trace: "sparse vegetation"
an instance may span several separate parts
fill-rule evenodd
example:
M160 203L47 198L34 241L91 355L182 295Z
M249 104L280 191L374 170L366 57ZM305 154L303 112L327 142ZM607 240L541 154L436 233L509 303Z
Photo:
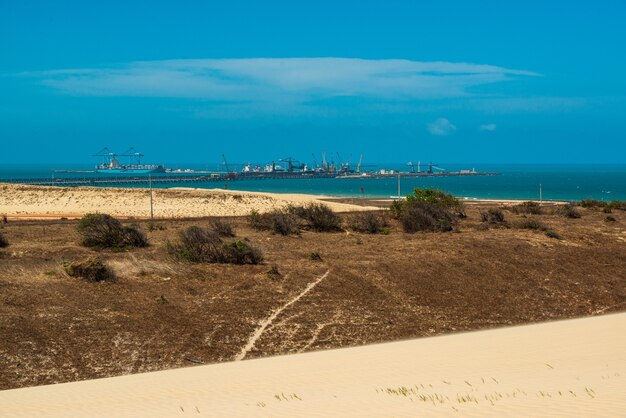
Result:
M341 219L328 205L321 203L309 203L304 206L292 206L288 208L290 212L305 221L310 228L319 232L331 232L341 230Z
M545 233L546 236L550 238L561 240L562 238L560 234L553 230L547 230Z
M481 210L480 213L481 222L485 222L491 224L497 224L505 222L505 216L503 211L499 208L489 208L485 211Z
M602 208L605 210L605 213L610 213L611 210L621 210L626 211L626 201L615 200L608 202L603 201L594 199L585 199L580 201L580 206L587 208ZM607 210L610 212L606 212Z
M316 261L321 261L322 259L321 255L317 252L310 252L308 255L309 260Z
M133 226L123 226L120 221L106 214L86 214L79 222L77 228L82 238L81 244L88 247L106 248L115 249L123 249L133 247L146 247L148 242L145 236L140 230Z
M567 205L562 205L557 207L555 210L555 214L565 217L574 219L581 218L581 214L580 212L575 206L570 204L565 204Z
M616 218L612 216L608 215L607 216L606 215L604 219L605 221L606 222L616 222Z
M218 219L211 221L210 226L211 230L221 237L235 237L236 235L233 225L229 222Z
M6 238L2 232L0 232L0 248L4 248L8 246L9 244L8 240Z
M391 207L391 212L394 217L400 221L405 232L430 231L439 231L443 232L453 230L458 217L465 217L465 212L463 204L451 195L437 190L416 188L413 195L408 195L406 199L402 201L394 201Z
M545 224L538 220L533 218L525 218L515 223L514 226L519 229L525 229L542 231L546 231L549 229Z
M74 277L81 278L88 281L95 282L115 279L112 271L103 263L99 257L91 257L85 260L76 262L64 262L63 265L65 271L69 276Z
M282 275L279 270L277 265L273 264L270 269L265 273L267 277L268 277L271 279L278 279L282 278Z
M373 234L382 233L388 233L388 222L383 214L376 212L366 211L368 212L359 212L351 216L349 220L349 224L351 229L357 232L369 233Z
M261 214L257 211L253 210L248 217L248 222L254 229L261 230L269 230L277 234L285 236L299 233L299 219L292 213L285 209L275 209L273 211Z
M542 208L539 203L531 201L528 201L509 207L510 211L517 214L528 214L539 215L543 213Z
M179 260L200 263L254 264L257 264L263 261L263 256L261 250L249 243L240 240L229 242L224 242L215 231L209 229L196 226L191 226L179 232L179 243L167 243L168 252L173 255Z

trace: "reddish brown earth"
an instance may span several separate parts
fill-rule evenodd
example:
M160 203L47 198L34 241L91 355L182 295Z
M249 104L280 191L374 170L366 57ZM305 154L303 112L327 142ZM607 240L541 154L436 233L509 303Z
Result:
M150 240L151 247L124 252L98 251L79 246L75 220L11 221L0 229L11 245L0 250L0 389L71 381L232 360L241 352L260 324L328 271L328 275L294 303L284 308L266 327L245 358L364 344L493 327L623 311L626 307L626 217L623 211L611 214L618 222L608 223L603 212L582 209L582 219L569 219L553 215L540 215L539 219L561 235L561 240L547 237L544 233L503 227L484 229L478 219L478 208L470 207L467 219L461 221L459 232L405 234L394 222L388 235L304 232L299 236L284 237L250 229L244 219L234 219L238 236L262 247L266 262L257 266L197 265L171 260L165 249L166 239L175 240L179 230L188 225L207 225L208 219L156 221L158 229L148 232L148 221L137 221ZM61 262L80 260L98 253L118 276L113 282L91 283L65 275ZM266 274L273 264L279 269L280 277ZM323 260L310 260L309 253L318 251ZM521 216L506 212L510 224Z

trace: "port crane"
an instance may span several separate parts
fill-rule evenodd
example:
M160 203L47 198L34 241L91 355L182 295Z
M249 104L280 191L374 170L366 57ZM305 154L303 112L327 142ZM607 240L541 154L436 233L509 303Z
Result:
M288 163L288 172L293 172L294 170L294 164L292 163L297 163L301 161L295 159L292 157L285 157L287 158L279 159L280 162L284 162ZM302 169L302 166L299 166L300 169Z
M446 169L439 167L435 163L429 162L431 163L425 164L428 166L427 173L433 174L433 169L440 171L446 171ZM417 173L421 173L421 163L419 160L417 164L413 162L408 162L407 165L411 167L411 173L416 173L415 168L416 165L417 167Z

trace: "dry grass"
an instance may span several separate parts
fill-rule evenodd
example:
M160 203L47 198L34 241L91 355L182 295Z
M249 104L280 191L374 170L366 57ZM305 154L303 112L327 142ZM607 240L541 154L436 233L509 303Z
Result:
M521 228L478 230L481 223L478 208L468 207L468 217L458 222L458 233L404 233L398 221L390 221L389 234L327 233L304 231L299 235L282 236L251 228L243 218L231 220L238 233L263 250L266 263L259 265L193 264L168 259L164 243L191 225L207 224L207 220L162 220L162 228L147 229L148 222L139 222L152 246L121 252L80 247L75 221L15 221L3 226L12 243L0 253L0 389L110 376L235 359L262 320L330 269L330 275L305 296L279 314L247 355L253 357L371 343L460 331L612 312L626 308L626 266L618 261L626 258L626 212L614 211L615 222L605 222L603 212L585 208L581 219L542 215L541 221L561 239ZM97 255L113 270L117 280L93 283L65 276L62 261L83 259ZM524 218L520 215L506 214L512 224Z

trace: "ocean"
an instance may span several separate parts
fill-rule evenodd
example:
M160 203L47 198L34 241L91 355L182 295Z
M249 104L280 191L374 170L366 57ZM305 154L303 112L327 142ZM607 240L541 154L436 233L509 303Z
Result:
M538 199L541 184L544 200L566 200L571 201L589 198L601 200L626 200L626 164L614 165L589 165L459 164L441 164L449 171L474 168L482 172L499 172L499 176L401 178L400 183L402 196L409 193L416 187L440 189L461 198L476 199ZM162 187L227 188L231 190L259 191L281 193L303 193L328 196L345 197L386 198L397 195L398 186L396 178L375 179L360 178L334 179L276 179L198 182L188 183L183 182L154 186ZM92 170L94 166L88 165L12 165L2 164L0 168L0 181L17 178L47 178L111 176L107 174L81 173L53 173L53 169ZM189 168L199 170L216 169L217 165L177 164L168 167ZM381 168L408 171L406 164L378 164L377 169Z

